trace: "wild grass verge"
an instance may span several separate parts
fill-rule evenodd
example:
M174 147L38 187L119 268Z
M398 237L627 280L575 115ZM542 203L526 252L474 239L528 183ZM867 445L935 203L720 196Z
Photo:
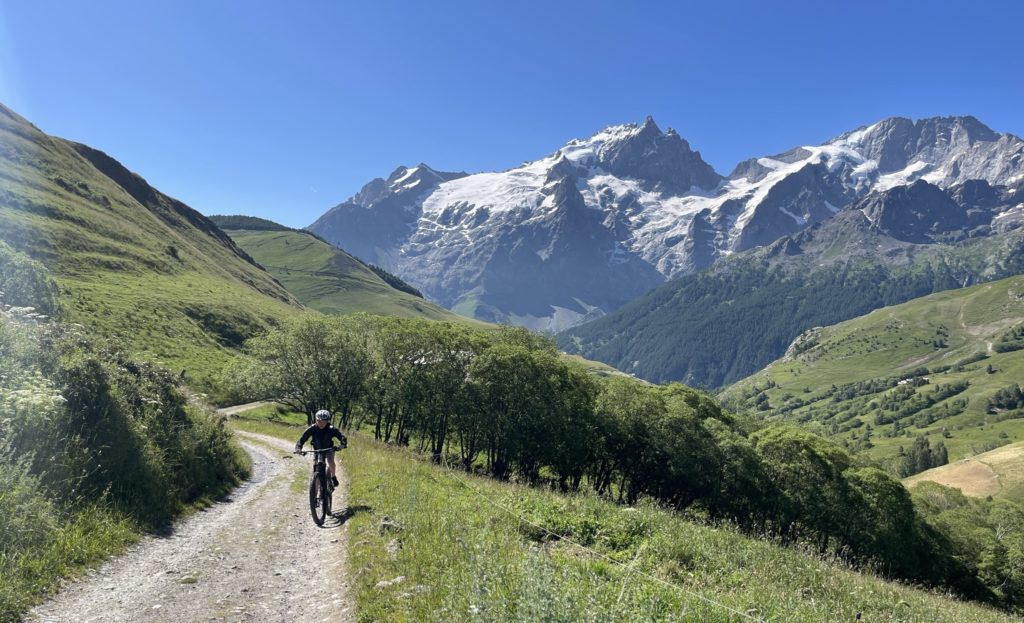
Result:
M588 496L573 496L501 483L439 468L406 451L379 445L355 435L349 451L341 455L350 481L350 569L361 621L598 621L621 620L682 621L800 621L853 621L859 611L866 621L1007 621L1013 619L996 611L878 579L794 550L745 536L728 528L710 528L653 507L627 508ZM584 545L585 549L551 536L546 529Z
M118 552L145 530L163 527L173 519L224 494L249 473L249 459L233 441L221 418L186 401L174 376L162 369L133 361L107 343L95 342L76 328L55 323L22 308L9 307L0 301L0 623L19 621L29 607L57 589L62 579L79 574L83 568Z
M11 623L22 620L21 616L43 596L58 590L62 579L78 575L87 567L123 550L128 545L137 540L139 533L131 520L124 515L98 506L90 506L62 517L51 508L54 525L46 533L44 543L21 552L9 551L5 544L0 553L0 622ZM27 530L39 530L39 525L22 527Z
M708 527L652 506L623 507L586 495L571 496L496 481L438 467L408 450L377 444L364 435L354 434L341 456L349 481L349 572L360 621L598 621L621 620L680 621L853 621L859 611L865 621L1010 621L1014 618L994 610L873 577L795 550L745 536L727 527ZM239 429L295 440L299 427L254 419L232 420ZM585 548L552 536L547 530L571 539Z

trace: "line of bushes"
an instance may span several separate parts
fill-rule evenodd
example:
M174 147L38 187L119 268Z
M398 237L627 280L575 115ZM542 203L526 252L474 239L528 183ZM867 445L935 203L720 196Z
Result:
M620 375L601 380L561 357L550 341L521 329L506 328L489 332L435 322L361 316L327 318L303 316L247 344L248 354L228 368L225 379L239 401L273 397L308 415L323 407L340 414L342 426L364 425L380 440L417 447L439 462L451 462L496 477L571 491L588 487L604 497L632 504L643 498L784 542L811 544L823 554L834 555L893 577L951 588L962 595L1007 606L1019 605L1017 591L993 584L963 564L952 540L918 514L904 485L879 468L857 463L842 447L798 428L768 428L750 433L749 425L723 410L710 396L682 385L650 386Z

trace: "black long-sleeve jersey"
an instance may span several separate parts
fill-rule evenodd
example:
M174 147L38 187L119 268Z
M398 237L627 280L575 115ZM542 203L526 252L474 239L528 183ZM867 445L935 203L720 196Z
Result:
M347 438L337 429L329 424L321 429L315 424L305 430L295 446L300 449L308 439L312 438L312 445L314 449L319 450L330 448L332 445L332 439L338 439L343 447L347 445Z

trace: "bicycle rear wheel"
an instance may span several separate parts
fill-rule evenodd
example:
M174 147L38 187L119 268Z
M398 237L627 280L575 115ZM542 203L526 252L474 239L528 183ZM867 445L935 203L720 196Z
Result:
M326 491L323 485L322 474L315 472L311 476L309 488L309 499L312 518L316 525L322 526L327 514L324 499Z

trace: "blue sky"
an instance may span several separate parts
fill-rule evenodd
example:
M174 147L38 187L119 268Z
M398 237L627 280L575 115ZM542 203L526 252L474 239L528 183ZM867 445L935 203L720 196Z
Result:
M206 213L252 214L303 227L374 177L385 176L398 165L425 162L441 170L501 170L550 153L571 138L587 136L605 126L654 116L662 128L674 127L722 174L740 160L814 143L887 116L974 115L996 130L1024 135L1024 2L927 2L727 1L705 2L391 2L123 2L0 1L0 100L47 132L104 149L163 191Z

